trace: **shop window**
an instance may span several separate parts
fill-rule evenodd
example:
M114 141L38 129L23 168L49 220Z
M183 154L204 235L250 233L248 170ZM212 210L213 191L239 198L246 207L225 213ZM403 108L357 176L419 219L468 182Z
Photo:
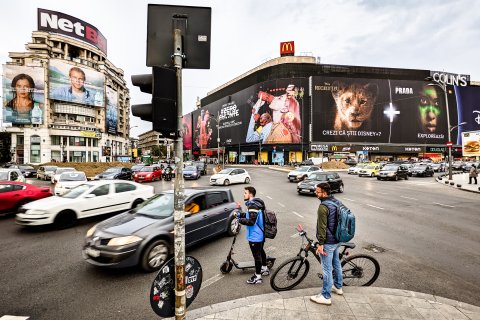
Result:
M61 160L61 151L57 151L53 150L51 152L51 159L52 161L61 162L62 158Z
M70 153L70 157L69 161L72 162L86 162L86 152L82 151L71 151Z
M32 135L30 139L31 139L30 152L30 162L33 163L40 163L41 161L41 148L40 143L41 145L41 140L40 136L36 135Z

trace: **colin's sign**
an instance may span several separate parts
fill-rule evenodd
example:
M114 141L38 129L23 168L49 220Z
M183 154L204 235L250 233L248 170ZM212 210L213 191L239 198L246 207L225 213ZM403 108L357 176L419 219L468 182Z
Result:
M455 74L438 71L431 71L430 74L434 81L447 85L463 86L467 86L470 81L470 75Z
M99 49L104 53L107 54L107 41L106 39L97 28L75 17L58 12L44 9L38 8L38 30L62 34L84 41L93 45Z

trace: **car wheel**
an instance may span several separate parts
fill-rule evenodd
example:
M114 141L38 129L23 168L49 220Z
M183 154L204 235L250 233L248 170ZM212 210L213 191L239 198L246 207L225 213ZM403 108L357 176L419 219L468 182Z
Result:
M371 175L372 178L375 176L373 172Z
M241 227L239 223L237 218L233 217L229 220L228 226L227 233L229 236L234 236L239 233Z
M339 193L343 193L344 191L344 186L345 185L341 184L338 190Z
M395 177L395 181L398 181L399 179L397 174Z
M405 175L405 180L408 180L408 175Z
M379 177L377 177L377 180L381 180L381 178Z
M250 179L251 178L247 177L245 179L245 184L249 184L250 183Z
M169 250L168 243L163 240L156 240L151 243L148 246L144 251L141 260L141 267L144 271L148 272L152 272L160 269L161 267L167 259L169 255Z
M132 204L131 209L134 209L135 208L140 204L144 202L144 200L140 199L136 199Z
M230 183L231 182L227 179L225 179L223 184L226 186L228 186Z
M63 229L71 227L75 224L76 219L76 215L74 211L70 210L65 210L63 211L62 211L58 214L57 215L54 220L54 225L55 225L57 229Z

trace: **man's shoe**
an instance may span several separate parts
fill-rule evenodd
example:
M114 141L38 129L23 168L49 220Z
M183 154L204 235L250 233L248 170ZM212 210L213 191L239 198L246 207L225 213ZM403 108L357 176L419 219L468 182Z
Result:
M261 275L264 276L268 276L270 273L268 267L264 268L262 267L261 271Z
M332 292L333 292L338 295L343 295L343 289L341 288L339 289L334 286L336 285L333 285L332 288Z
M326 305L331 305L331 299L327 299L320 294L321 295L315 295L310 297L310 300L316 303Z
M260 277L255 274L252 277L246 281L248 285L249 284L260 284L262 283L262 279L260 275Z

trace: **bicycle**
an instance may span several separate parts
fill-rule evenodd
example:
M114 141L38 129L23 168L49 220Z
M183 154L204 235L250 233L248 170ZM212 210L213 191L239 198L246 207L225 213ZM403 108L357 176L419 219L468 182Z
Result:
M308 258L309 253L312 253L321 265L321 259L316 253L318 243L307 237L306 232L299 223L297 230L302 238L302 244L299 253L294 257L289 259L281 264L272 275L270 281L271 288L277 291L285 291L293 288L302 282L309 272L310 264ZM348 243L342 243L343 250L340 253L340 259L342 267L343 281L343 286L371 286L377 279L380 272L380 266L377 260L371 256L364 254L358 254L349 256L347 249L354 249L356 245L350 242ZM323 280L323 275L318 273L319 278ZM364 279L366 282L359 282ZM289 284L290 280L294 282ZM303 243L306 239L306 244Z

